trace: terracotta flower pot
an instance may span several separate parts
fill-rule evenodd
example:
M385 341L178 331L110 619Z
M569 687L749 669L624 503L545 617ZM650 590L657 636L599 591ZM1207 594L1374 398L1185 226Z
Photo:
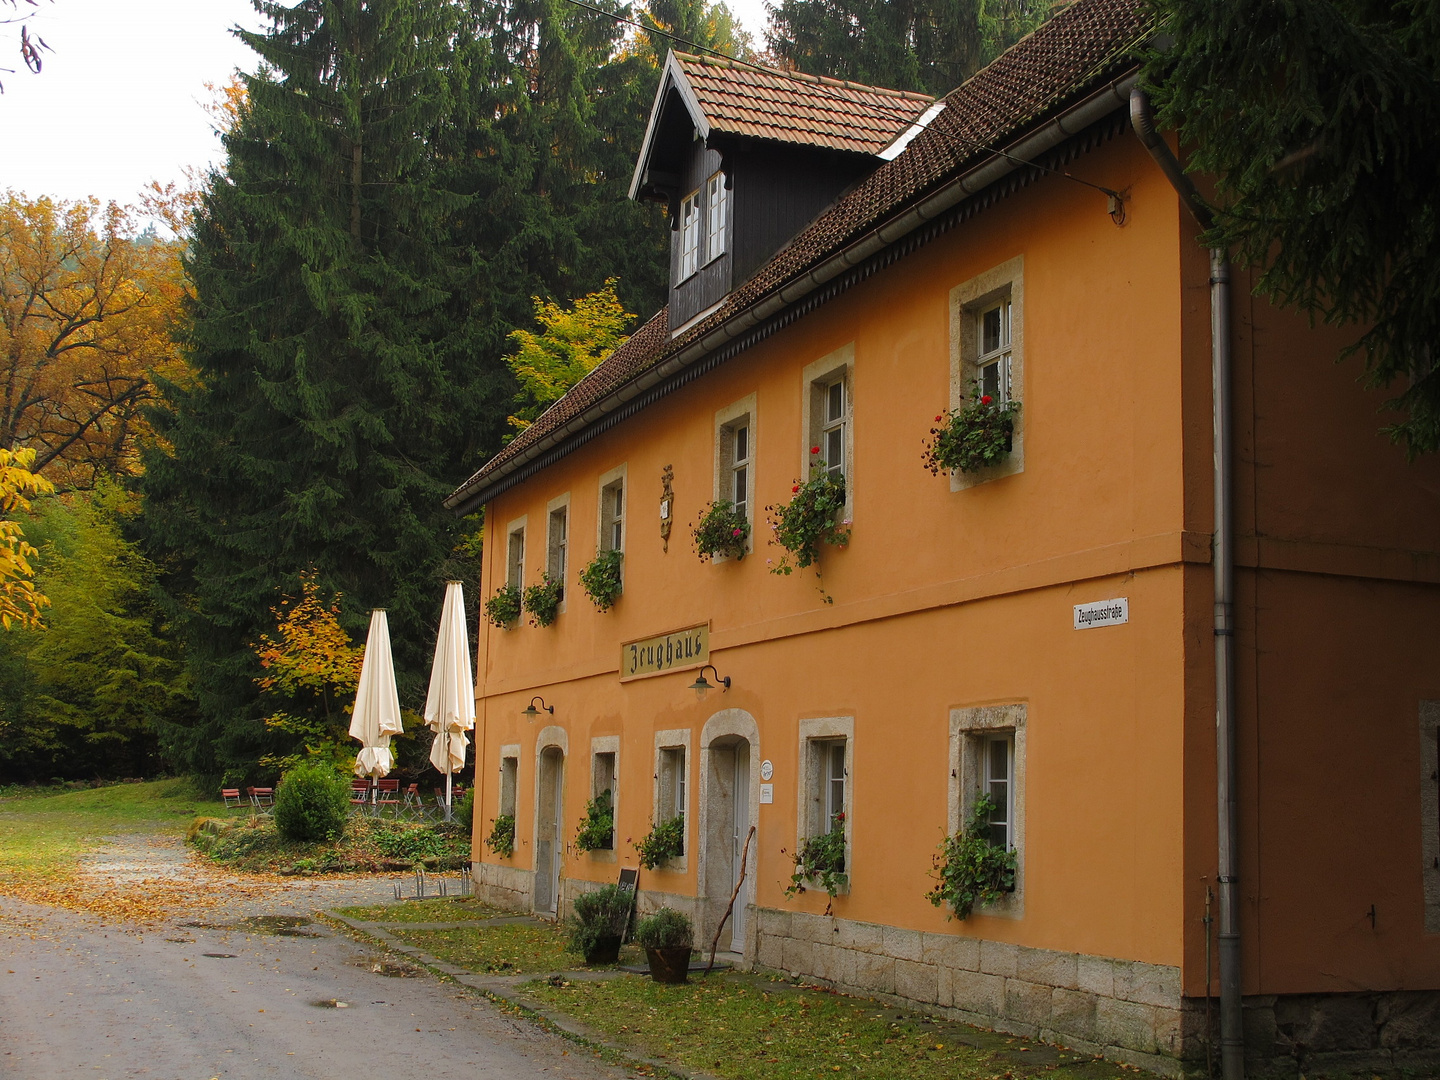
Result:
M679 984L687 982L689 963L692 950L688 945L679 947L653 948L647 947L646 952L652 979L659 983Z
M611 964L617 962L621 943L620 935L609 935L597 938L585 954L585 962L590 965Z

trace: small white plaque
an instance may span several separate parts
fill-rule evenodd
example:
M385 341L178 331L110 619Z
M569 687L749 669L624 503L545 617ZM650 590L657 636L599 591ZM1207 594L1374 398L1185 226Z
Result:
M759 802L762 804L773 804L774 799L773 784L767 783L761 783L759 790Z
M760 770L760 776L763 781L769 781L773 779L774 769L772 761L766 759L761 763Z
M1121 597L1091 603L1074 605L1074 629L1078 630L1128 623L1128 598Z

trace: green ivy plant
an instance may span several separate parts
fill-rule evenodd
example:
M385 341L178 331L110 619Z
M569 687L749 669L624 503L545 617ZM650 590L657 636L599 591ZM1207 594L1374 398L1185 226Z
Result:
M579 579L582 587L600 613L604 613L612 607L623 591L623 585L621 569L624 557L623 552L617 549L609 549L598 553L580 572Z
M975 394L962 403L962 407L936 416L936 427L932 428L922 458L924 465L936 476L942 471L975 472L1002 462L1012 449L1015 419L1021 408L1019 401L996 402L990 395L981 394L977 385Z
M695 549L698 556L704 562L719 556L742 560L747 552L747 541L751 531L751 525L747 517L737 509L730 500L717 500L708 505L692 529Z
M849 519L836 521L844 509L846 492L843 478L831 476L825 461L819 458L820 447L811 447L811 477L806 482L796 481L792 486L792 499L787 503L766 505L767 516L774 534L773 542L785 549L786 554L770 566L770 573L785 575L813 565L818 568L822 544L840 547L847 545L851 536ZM834 602L821 586L821 592L826 604Z
M804 841L792 857L795 867L790 886L785 890L785 896L792 897L804 893L817 884L832 900L849 885L846 871L844 813L837 813L828 832L813 836Z
M575 839L576 847L583 852L601 849L612 849L614 842L614 813L612 792L607 789L588 802Z
M540 583L525 588L523 598L524 608L531 616L532 625L538 627L547 627L555 621L563 595L563 583L546 573Z
M496 817L493 821L490 833L485 842L492 852L505 858L509 858L514 853L515 841L515 817L510 814L503 814Z
M997 902L1005 893L1013 891L1015 881L1016 853L994 843L989 836L989 824L998 806L988 794L980 797L973 808L970 824L940 843L940 853L933 858L934 869L939 879L937 886L925 895L935 907L948 905L956 918L967 920L976 905L983 906Z
M641 865L646 869L655 870L668 860L684 855L684 814L678 814L666 821L654 825L649 833L638 842L634 846L640 857Z
M496 627L506 629L510 627L519 619L522 609L521 591L516 584L507 583L500 586L494 595L485 601L484 608L487 619Z

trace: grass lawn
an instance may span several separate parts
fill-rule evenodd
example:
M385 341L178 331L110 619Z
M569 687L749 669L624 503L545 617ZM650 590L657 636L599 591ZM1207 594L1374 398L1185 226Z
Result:
M486 905L471 897L454 898L432 898L377 905L336 908L336 913L354 919L385 923L433 923L484 920L500 916L509 916L515 913Z
M0 881L61 876L71 870L80 856L97 848L104 837L125 833L183 832L186 825L197 815L219 813L219 800L203 797L188 779L174 779L47 794L8 794L0 799Z
M1136 1071L1013 1037L981 1031L963 1024L913 1015L863 999L851 998L756 975L725 974L679 986L663 986L639 975L558 985L538 981L525 984L524 991L539 1002L570 1015L611 1038L652 1056L734 1080L795 1080L838 1076L876 1080L982 1080L1044 1076L1058 1080L1103 1080L1136 1075Z
M480 926L451 930L391 930L395 936L446 962L482 974L530 974L560 971L581 967L579 956L565 952L566 937L563 932L552 927L521 924L510 924L498 926Z

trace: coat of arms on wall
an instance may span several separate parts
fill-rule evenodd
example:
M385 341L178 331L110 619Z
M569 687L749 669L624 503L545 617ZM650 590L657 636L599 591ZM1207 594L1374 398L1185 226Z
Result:
M660 503L660 533L662 538L663 550L668 553L668 541L672 528L674 493L672 484L673 480L673 467L667 464L662 470L662 495Z

